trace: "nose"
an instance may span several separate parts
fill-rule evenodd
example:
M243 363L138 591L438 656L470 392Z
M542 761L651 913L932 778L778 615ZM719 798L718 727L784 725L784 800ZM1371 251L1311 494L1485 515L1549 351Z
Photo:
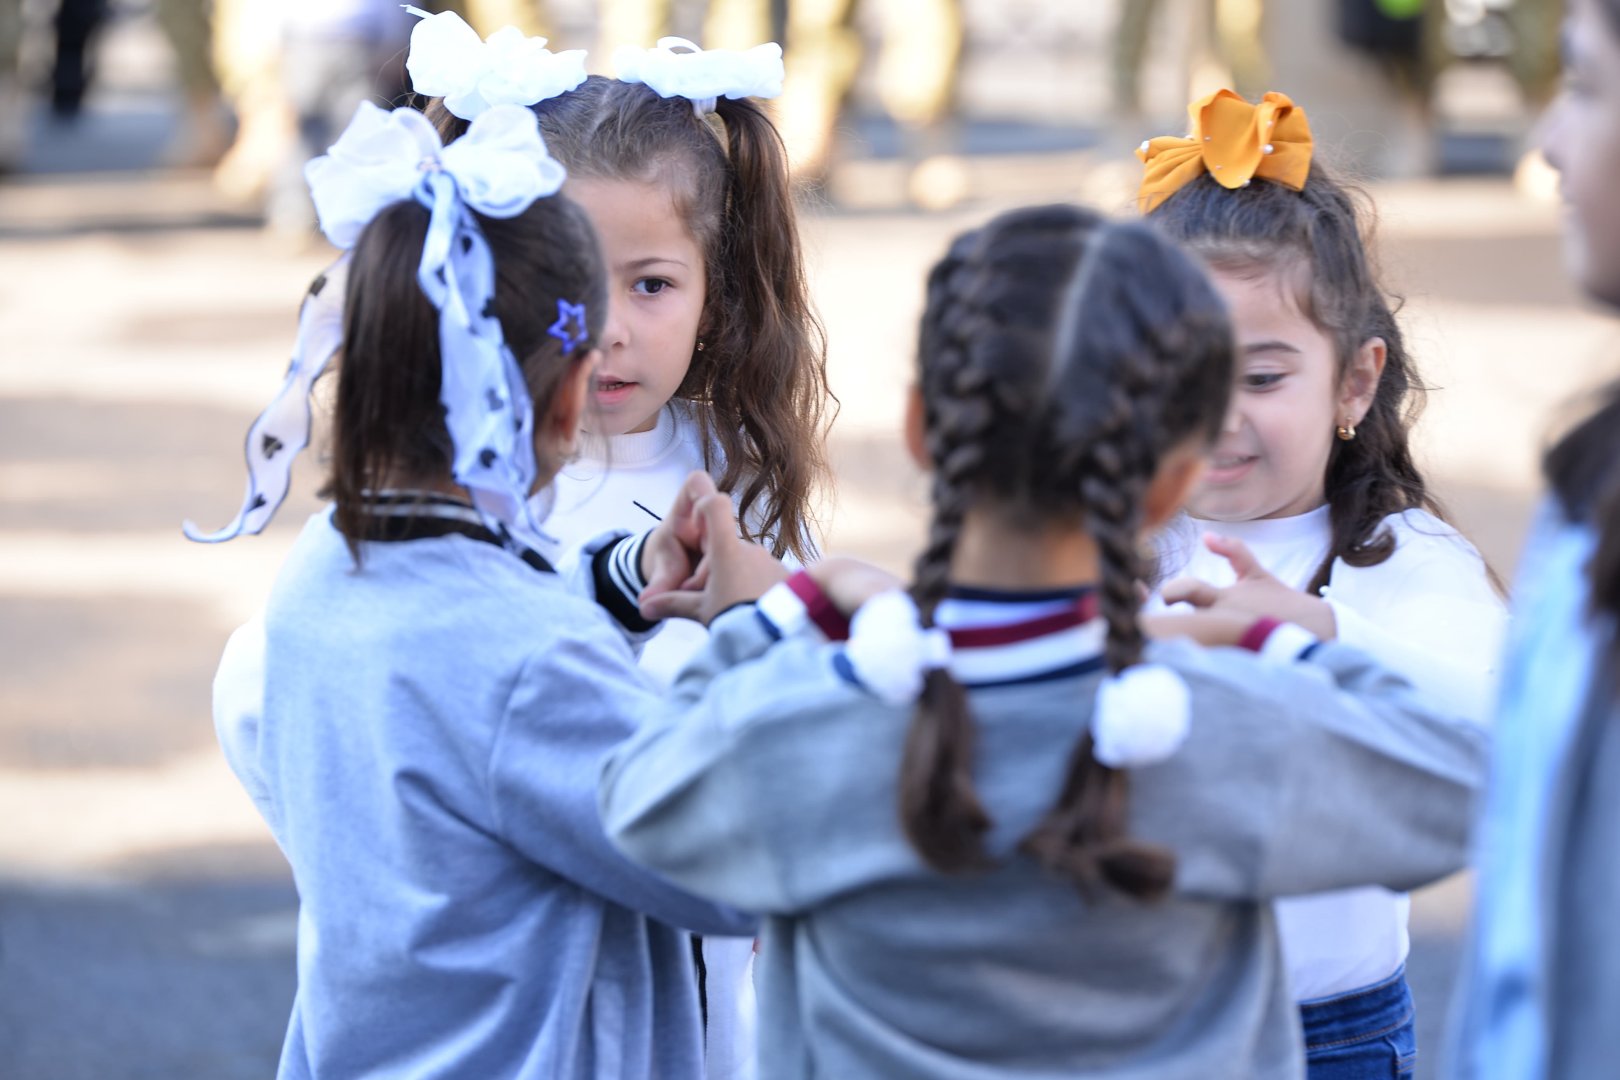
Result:
M1235 435L1241 430L1243 423L1243 416L1235 395L1234 399L1226 412L1221 425L1221 431L1223 435Z
M621 302L611 297L607 303L607 309L598 346L604 354L609 354L616 348L624 348L628 343L628 329L621 315Z

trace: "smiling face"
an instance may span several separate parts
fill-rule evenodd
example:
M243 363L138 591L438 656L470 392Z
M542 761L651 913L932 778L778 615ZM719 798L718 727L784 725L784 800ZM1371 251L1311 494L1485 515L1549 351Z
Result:
M1293 516L1315 509L1325 502L1325 476L1337 426L1358 424L1370 404L1383 363L1383 342L1376 339L1364 346L1342 379L1334 340L1304 313L1297 298L1305 293L1299 276L1309 272L1296 266L1275 271L1215 269L1211 277L1229 305L1238 341L1237 383L1220 437L1210 457L1210 467L1188 503L1188 511L1202 519L1233 522Z
M688 372L701 326L706 295L706 265L703 250L687 228L665 185L627 180L580 178L568 181L566 193L586 211L598 233L608 280L608 311L600 340L601 356L585 427L594 434L608 436L651 430L660 410L673 396Z
M1565 85L1544 119L1537 137L1550 163L1559 171L1566 210L1565 247L1572 274L1594 298L1620 306L1620 27L1602 0L1572 0L1565 28Z

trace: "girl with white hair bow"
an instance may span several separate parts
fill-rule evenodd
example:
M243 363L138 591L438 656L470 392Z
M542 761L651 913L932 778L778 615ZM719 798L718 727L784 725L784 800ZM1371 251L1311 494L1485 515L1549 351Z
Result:
M632 645L655 627L637 609L644 587L682 582L693 571L682 503L651 534L604 533L560 571L535 549L541 534L530 504L573 451L598 355L605 303L600 251L584 212L557 193L565 174L544 148L533 113L510 103L485 109L465 136L447 148L419 112L362 106L341 140L306 169L325 235L346 253L343 304L333 275L318 279L301 317L298 347L281 392L248 432L248 487L237 519L214 534L186 525L193 540L219 541L263 529L285 496L292 459L309 440L309 388L339 352L328 491L334 504L306 524L275 584L254 647L232 638L249 671L226 662L249 706L216 710L223 749L289 860L299 892L298 987L278 1075L286 1080L318 1076L703 1077L702 1027L689 933L752 934L752 918L692 897L628 863L607 841L596 811L595 778L603 755L667 703L638 673ZM696 496L714 491L706 477L694 478Z

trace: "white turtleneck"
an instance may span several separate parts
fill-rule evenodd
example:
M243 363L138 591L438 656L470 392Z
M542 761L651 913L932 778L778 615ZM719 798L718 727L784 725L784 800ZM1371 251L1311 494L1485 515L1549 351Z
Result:
M1375 567L1354 567L1336 559L1323 595L1333 609L1339 640L1362 649L1402 675L1438 707L1463 719L1484 724L1494 697L1497 661L1508 615L1479 554L1455 529L1424 511L1412 510L1385 519L1397 542L1391 557ZM1297 999L1303 1002L1344 994L1384 981L1404 963L1409 950L1409 897L1376 888L1364 888L1280 901L1276 905L1284 951ZM1203 546L1201 536L1211 532L1243 540L1266 570L1294 588L1306 588L1331 546L1329 509L1326 505L1296 517L1238 522L1211 522L1184 516L1164 531L1158 542L1163 580L1190 575L1224 588L1236 579L1230 564Z

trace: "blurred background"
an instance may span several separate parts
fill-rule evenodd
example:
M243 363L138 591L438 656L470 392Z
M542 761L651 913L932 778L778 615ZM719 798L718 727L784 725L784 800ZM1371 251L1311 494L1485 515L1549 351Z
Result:
M406 91L400 58L412 20L391 4L352 0L0 0L0 1077L16 1080L272 1076L293 988L294 892L284 863L217 752L209 714L209 682L226 633L257 608L304 515L316 508L317 460L302 463L291 503L265 535L210 549L185 543L179 521L225 522L240 499L242 433L280 381L304 285L333 255L315 236L297 168L331 141L362 97L385 101ZM839 483L826 504L827 546L904 570L918 542L925 488L900 455L896 430L925 270L952 234L1017 203L1077 199L1125 213L1139 168L1130 152L1146 136L1184 131L1186 101L1221 85L1286 91L1309 110L1323 153L1365 177L1380 206L1383 262L1433 394L1420 432L1424 460L1457 518L1501 571L1510 572L1537 488L1536 455L1564 404L1612 367L1617 328L1583 309L1561 270L1555 188L1525 138L1557 79L1557 0L611 0L467 0L463 11L485 34L510 23L604 59L610 46L674 32L717 46L784 41L790 80L776 110L805 186L804 222L841 410L831 436ZM1413 971L1427 1071L1433 1068L1469 890L1462 879L1425 892L1415 908Z

